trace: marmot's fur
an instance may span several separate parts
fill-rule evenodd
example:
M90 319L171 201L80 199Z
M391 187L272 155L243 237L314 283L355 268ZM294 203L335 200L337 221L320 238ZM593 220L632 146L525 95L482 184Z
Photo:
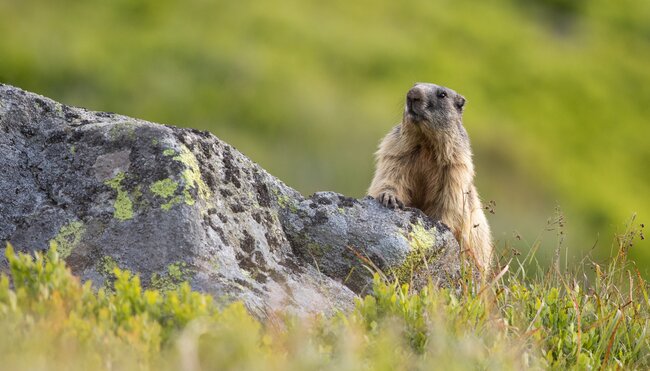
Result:
M465 251L469 251L479 267L484 270L489 267L493 250L490 230L480 200L473 182L474 172L469 138L462 124L462 114L466 99L449 88L427 83L417 83L407 94L403 120L382 141L376 154L376 171L368 192L372 196L387 207L405 206L418 208L432 218L440 220L450 228Z

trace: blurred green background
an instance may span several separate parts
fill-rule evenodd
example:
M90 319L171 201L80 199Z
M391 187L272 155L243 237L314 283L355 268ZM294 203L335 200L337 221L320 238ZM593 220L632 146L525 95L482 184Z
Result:
M595 258L608 257L615 231L621 232L633 213L639 214L634 224L649 223L650 201L650 0L581 0L405 1L191 0L185 1L155 0L0 0L0 81L42 94L64 103L129 115L152 121L209 130L303 193L329 189L357 197L363 196L373 174L373 153L380 138L400 119L404 95L415 81L428 81L454 88L468 99L464 121L473 143L479 191L485 201L496 201L496 214L489 216L499 248L524 250L539 238L541 259L548 259L558 243L558 224L548 223L559 204L565 216L562 230L569 263L595 247ZM643 271L650 258L647 243L638 244L631 251Z

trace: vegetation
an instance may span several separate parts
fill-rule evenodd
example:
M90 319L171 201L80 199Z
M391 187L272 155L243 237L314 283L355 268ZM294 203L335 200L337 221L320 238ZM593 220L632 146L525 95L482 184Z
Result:
M321 369L344 370L375 369L429 369L433 365L445 365L445 369L519 369L523 368L586 369L650 368L650 340L647 333L650 308L648 284L626 256L630 246L641 237L641 229L631 228L617 239L617 253L606 266L585 260L577 271L560 273L559 264L545 273L537 266L533 275L524 271L536 266L534 255L508 257L508 264L500 265L488 280L480 282L470 274L465 275L458 289L441 289L429 286L416 293L400 282L383 281L376 274L373 294L359 299L352 313L340 313L330 318L318 317L299 319L281 312L263 322L251 317L239 302L217 309L210 296L191 291L187 283L160 290L142 290L138 277L113 266L111 287L93 289L90 282L82 284L72 275L58 255L56 241L46 254L16 254L10 245L5 251L11 275L0 275L0 349L4 368L11 369L125 370L130 369L269 369L288 370ZM584 276L589 268L596 272L592 284Z
M65 103L208 130L232 144L280 178L301 191L334 190L353 196L362 196L372 177L372 155L380 138L400 119L404 93L416 81L431 81L454 88L469 98L465 120L475 148L480 192L486 201L496 200L497 212L490 220L498 240L503 243L516 230L527 241L535 240L540 226L558 203L565 209L571 228L568 239L576 256L596 245L599 257L607 257L609 245L596 237L613 235L617 222L635 212L647 223L650 210L650 148L647 144L650 112L650 3L646 0L497 0L488 2L436 0L381 1L222 0L218 1L126 0L103 1L4 0L0 2L0 81L50 96ZM650 249L640 248L630 253L645 267L650 261ZM553 236L542 241L545 246L554 240Z
M0 351L3 369L300 369L419 369L444 364L448 369L595 368L650 368L648 270L650 250L641 248L642 231L627 227L619 234L611 260L603 264L609 247L596 238L619 229L614 223L637 211L641 222L650 216L650 145L650 105L650 2L643 0L496 0L488 2L436 0L378 1L223 0L219 1L125 0L0 0L0 80L70 104L208 130L237 147L282 180L306 193L326 189L361 197L372 176L372 154L379 139L400 119L403 95L413 82L425 80L452 87L469 98L465 121L475 148L480 194L499 205L490 222L504 252L494 276L482 283L467 275L459 290L429 288L413 293L405 283L375 280L374 294L358 300L354 312L300 320L282 312L262 323L249 315L240 303L219 309L210 298L180 284L183 266L170 266L168 274L155 278L155 290L142 290L138 277L119 269L108 256L104 261L111 286L96 289L72 276L61 259L85 230L76 221L62 228L48 254L24 255L5 249L11 274L0 277ZM119 175L108 184L118 193L115 218L130 219L130 200L121 190ZM568 234L564 216L557 213L538 237L537 225L553 211L554 202L565 207L571 228ZM170 196L175 185L161 182L155 190L169 203L194 201ZM193 177L192 164L183 154L165 153L186 164L188 180ZM569 257L567 244L578 257L594 247L594 260ZM504 245L514 229L515 242Z

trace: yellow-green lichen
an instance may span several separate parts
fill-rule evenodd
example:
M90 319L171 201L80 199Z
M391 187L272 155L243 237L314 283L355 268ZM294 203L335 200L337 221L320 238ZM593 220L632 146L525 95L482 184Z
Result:
M168 200L163 204L161 204L161 208L166 211L170 210L172 206L183 201L180 196L173 196L178 188L178 183L173 180L168 178L162 180L154 182L150 187L150 191L156 195Z
M276 188L272 188L272 193L276 196L277 202L279 206L285 209L287 208L291 210L292 212L296 212L297 210L297 205L295 201L295 200L288 196L283 194Z
M109 131L109 135L112 140L122 139L135 140L135 129L136 123L128 121L123 121L125 122L120 122L116 123L111 127Z
M161 209L166 210L164 211L169 211L173 206L182 202L182 198L179 196L175 196L165 203L163 204L161 204Z
M409 239L412 250L425 251L431 248L435 244L436 238L435 234L432 230L428 230L419 222L416 224L414 224L412 229L407 238Z
M410 232L402 234L407 240L410 246L410 251L401 266L393 269L392 271L396 278L402 283L409 283L413 275L422 265L426 265L434 259L435 255L428 254L429 250L434 246L436 240L435 229L428 230L419 222L413 225Z
M182 263L176 263L170 264L168 267L168 273L169 277L173 279L178 281L183 279L183 271L185 270L186 264L181 262Z
M160 180L153 183L150 187L151 192L155 194L164 198L171 197L176 191L178 187L178 183L171 179L167 178L166 179Z
M185 203L192 206L196 200L190 194L189 189L196 189L198 197L204 200L207 200L212 196L209 189L203 180L197 159L191 151L187 147L183 146L180 153L172 158L176 161L183 163L187 168L181 173L181 177L184 183L183 196Z
M159 143L158 139L156 138L152 138L151 143L154 146L158 145Z
M210 190L203 180L197 159L187 147L183 146L179 154L173 149L168 148L163 151L163 156L174 156L173 160L182 163L185 167L180 176L182 183L177 182L170 178L165 179L154 182L149 188L154 195L164 198L166 203L161 204L161 208L166 211L171 209L175 205L183 202L187 205L191 206L197 203L190 190L195 189L198 197L204 200L208 200L211 196ZM176 194L182 184L181 195Z
M189 189L184 189L183 192L183 198L186 204L191 206L194 205L195 201L188 190Z
M167 271L161 274L157 273L152 273L150 280L150 288L165 291L169 291L177 289L180 285L182 283L190 278L190 272L185 262L177 262L169 265L168 264Z
M117 262L110 256L106 255L101 258L97 266L97 271L105 278L109 278L113 277L114 268L118 268Z
M114 205L114 218L123 221L128 220L133 218L133 204L128 194L122 187L121 183L125 178L125 173L120 171L115 177L104 182L107 185L113 189L117 192L117 196Z
M70 153L74 155L75 153L76 155L76 150L77 150L75 145L71 145L73 146L70 146Z
M79 221L74 221L61 227L58 233L51 241L55 242L58 247L59 254L63 259L67 258L80 242L85 232L85 228L83 223Z

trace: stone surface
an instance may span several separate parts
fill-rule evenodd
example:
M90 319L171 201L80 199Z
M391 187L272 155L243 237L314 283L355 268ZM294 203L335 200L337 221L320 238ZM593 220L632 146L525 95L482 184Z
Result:
M445 286L456 281L459 269L459 247L451 234L441 223L433 222L416 209L391 211L369 198L358 200L323 191L307 198L275 178L229 145L207 132L164 126L115 114L70 107L31 93L0 83L0 241L10 242L20 251L44 250L54 240L74 273L97 286L105 284L114 265L138 273L146 286L167 289L187 279L195 289L211 294L221 303L241 299L253 314L264 318L281 309L300 315L352 308L354 297L369 291L373 271L420 285L430 279ZM3 257L0 268L7 269Z

